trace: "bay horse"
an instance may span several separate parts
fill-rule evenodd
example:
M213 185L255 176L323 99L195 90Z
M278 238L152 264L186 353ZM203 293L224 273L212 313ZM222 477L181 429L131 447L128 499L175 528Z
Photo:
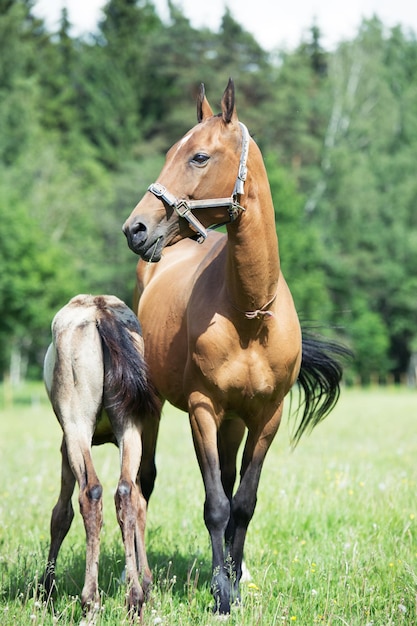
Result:
M238 602L244 545L248 526L255 509L258 485L265 456L280 425L285 397L298 380L304 391L304 410L294 440L317 424L333 407L339 396L342 371L340 360L345 350L336 343L311 336L303 337L292 297L281 271L273 203L261 152L237 116L233 81L229 80L221 102L221 114L214 115L202 84L197 99L197 124L168 151L165 164L156 182L150 186L123 226L129 247L138 255L136 308L142 325L149 375L160 396L189 414L194 445L205 488L204 519L211 539L212 555L211 589L215 602L214 611L223 614L229 613L233 602ZM237 453L246 432L238 486L235 492ZM227 234L218 234L208 227L226 223Z
M137 479L141 462L142 432L146 426L145 422L158 417L156 399L148 380L140 325L135 314L117 297L106 295L95 296L82 294L73 298L55 316L52 323L53 340L46 354L44 364L44 379L48 395L63 432L62 447L61 489L58 500L52 512L50 527L51 540L47 564L40 587L49 597L55 586L55 565L61 545L70 528L74 514L71 500L76 480L79 487L79 505L86 532L86 562L85 579L81 597L84 613L93 617L99 605L98 581L99 535L102 524L102 486L94 468L91 453L91 446L111 442L119 446L121 469L115 496L116 510L125 548L129 611L139 613L152 581L146 555L144 539L147 503Z

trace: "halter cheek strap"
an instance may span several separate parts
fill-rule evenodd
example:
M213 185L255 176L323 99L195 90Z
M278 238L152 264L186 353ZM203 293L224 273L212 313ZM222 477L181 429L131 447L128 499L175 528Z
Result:
M148 190L170 207L174 209L179 216L187 220L193 231L199 234L198 242L202 244L207 237L207 230L196 217L192 212L192 210L218 208L226 207L229 218L229 223L233 222L245 209L238 201L238 197L244 194L244 185L247 175L247 162L250 136L247 128L243 123L239 122L242 132L242 148L238 172L234 188L231 196L227 198L223 198L196 200L191 200L179 199L168 191L160 182L152 183L148 188ZM215 226L220 226L227 222Z

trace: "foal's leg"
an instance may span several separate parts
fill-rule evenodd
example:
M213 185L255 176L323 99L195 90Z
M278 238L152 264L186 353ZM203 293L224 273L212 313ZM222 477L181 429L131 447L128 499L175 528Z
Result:
M61 448L62 463L61 468L61 486L58 500L52 512L50 527L50 534L51 540L46 569L41 579L41 584L45 591L49 596L53 589L55 582L55 566L58 554L63 541L68 532L72 522L74 515L71 499L75 485L75 478L69 464L65 439L63 437Z
M102 504L102 494L103 490L93 465L90 443L92 434L88 425L75 423L68 427L69 420L61 420L61 424L65 424L64 432L70 466L79 486L78 500L86 534L86 556L84 585L81 595L81 602L84 612L94 610L99 601L98 586L98 566L100 547L100 532L103 521Z
M194 445L205 488L206 497L204 507L204 520L210 536L212 549L212 580L211 587L215 602L214 610L222 614L230 613L230 581L225 566L224 549L223 545L224 537L230 516L230 502L224 490L221 479L219 455L217 445L217 418L211 402L207 397L197 392L190 394L189 403L189 413Z
M147 560L145 548L146 502L136 481L141 460L142 444L140 430L136 424L131 422L126 425L122 435L118 439L121 456L121 474L115 496L116 513L121 530L125 549L126 563L126 581L128 588L128 603L129 609L140 613L144 601L152 580L150 569ZM139 582L142 578L142 586Z
M66 437L69 460L79 486L79 505L84 524L86 535L86 562L85 579L81 597L81 602L85 613L90 611L94 612L99 602L98 583L98 571L100 544L100 532L102 525L102 488L92 462L90 444L86 442L88 438L80 437L78 433L74 432L70 435L66 431Z

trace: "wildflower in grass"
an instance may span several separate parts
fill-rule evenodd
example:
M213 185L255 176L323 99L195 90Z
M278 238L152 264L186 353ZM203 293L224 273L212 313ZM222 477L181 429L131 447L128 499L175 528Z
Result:
M313 596L317 596L318 595L318 591L316 589L312 589L311 591L311 595Z
M290 620L294 622L298 619L297 618L294 614L293 616L291 616Z
M399 611L404 614L407 612L407 607L405 605L401 604L399 604L398 607Z
M260 590L258 586L254 583L252 582L248 584L248 589L252 590L253 591L258 591Z
M414 520L415 516L414 512L413 514L412 512L409 516L410 520Z

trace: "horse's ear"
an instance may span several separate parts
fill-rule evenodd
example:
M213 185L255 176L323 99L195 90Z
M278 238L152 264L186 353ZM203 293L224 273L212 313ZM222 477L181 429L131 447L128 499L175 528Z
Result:
M213 116L213 112L211 108L205 95L205 88L203 83L201 83L199 92L197 98L197 117L199 124L206 119Z
M235 95L234 84L233 79L229 78L228 84L223 95L222 102L222 117L224 122L228 124L236 117L235 102Z

